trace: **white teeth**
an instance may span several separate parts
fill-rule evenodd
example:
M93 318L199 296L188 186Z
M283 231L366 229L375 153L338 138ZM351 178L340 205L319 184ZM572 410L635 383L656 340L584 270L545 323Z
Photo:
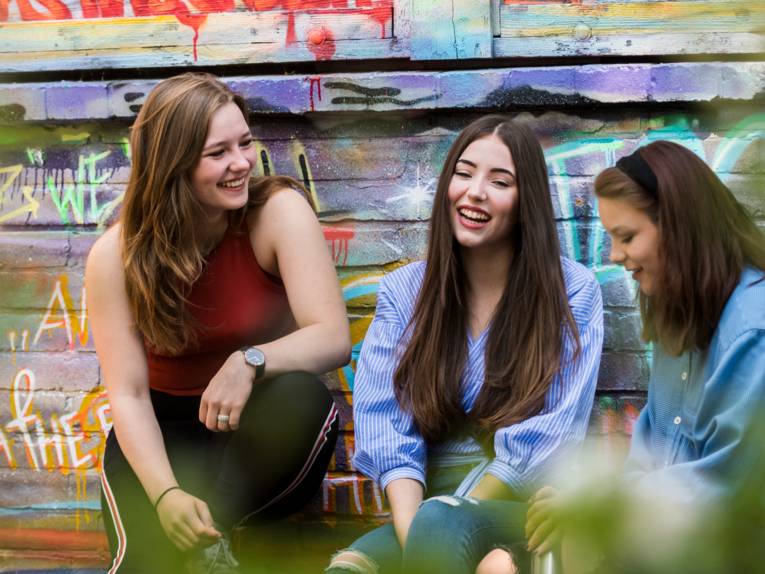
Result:
M487 221L491 218L487 214L480 212L467 208L460 208L459 210L460 214L469 219L477 221Z
M241 178L241 179L225 182L218 184L222 187L233 188L239 187L245 182L244 178Z

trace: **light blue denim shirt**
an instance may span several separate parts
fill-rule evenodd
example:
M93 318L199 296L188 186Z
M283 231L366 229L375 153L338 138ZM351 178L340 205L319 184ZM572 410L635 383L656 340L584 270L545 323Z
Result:
M581 441L587 429L596 384L603 337L603 312L600 288L592 273L579 264L564 258L561 262L569 304L579 330L581 354L572 362L573 344L565 343L561 371L547 392L543 409L539 414L519 423L497 430L494 440L494 458L487 459L477 441L470 436L428 446L418 432L409 413L402 411L394 395L393 374L397 366L397 347L406 330L424 276L425 262L409 264L384 277L378 290L376 315L365 337L355 378L353 404L355 431L354 467L379 482L383 490L393 479L410 478L426 483L426 465L447 466L468 463L477 463L454 494L466 495L485 473L490 473L505 483L515 492L523 492L545 469L547 462L565 448ZM470 411L484 382L484 358L488 334L488 329L475 339L468 337L466 364L461 380L463 409Z
M753 284L763 276L762 272L747 267L726 304L708 350L704 353L695 350L673 358L659 349L655 352L646 405L635 423L627 466L627 477L636 481L639 489L648 493L669 489L683 500L713 500L731 493L745 476L748 457L754 454L754 446L745 440L755 421L765 415L765 281Z

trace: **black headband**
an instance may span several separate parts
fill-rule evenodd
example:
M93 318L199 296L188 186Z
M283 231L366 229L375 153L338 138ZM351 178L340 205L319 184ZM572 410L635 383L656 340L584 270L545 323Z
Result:
M617 161L616 167L627 175L654 197L657 197L658 182L655 174L649 165L642 156L639 149L630 155L623 157Z

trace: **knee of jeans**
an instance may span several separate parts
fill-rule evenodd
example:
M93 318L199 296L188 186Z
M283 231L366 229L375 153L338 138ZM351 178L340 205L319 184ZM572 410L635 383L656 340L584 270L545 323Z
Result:
M359 551L352 548L337 551L331 558L330 563L324 572L332 572L336 570L351 572L357 574L377 574L379 570L377 563L367 555Z
M409 535L411 537L413 533L422 530L430 537L441 531L451 531L456 519L464 512L466 505L478 505L477 501L471 498L448 495L442 495L429 498L423 502L418 510L412 523Z
M474 498L449 495L441 495L426 499L421 505L417 514L437 518L447 518L452 515L462 512L466 506L473 506L478 505L478 501Z
M427 499L422 503L421 508L427 505L431 506L439 504L442 504L452 508L457 508L464 505L478 505L478 500L471 497L466 497L451 495L439 495Z

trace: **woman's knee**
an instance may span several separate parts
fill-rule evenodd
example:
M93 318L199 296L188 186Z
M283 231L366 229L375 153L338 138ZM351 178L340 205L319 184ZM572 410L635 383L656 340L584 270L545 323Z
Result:
M476 568L475 574L516 574L518 571L510 553L506 550L498 548L488 553L481 561Z
M379 569L376 563L369 557L363 553L353 549L348 549L337 552L332 558L325 572L331 574L343 572L343 573L350 572L360 574L377 574Z
M322 424L333 411L334 403L329 392L323 382L316 376L306 372L296 371L277 375L255 383L246 408L248 412L254 412L259 419L272 420L282 426L294 423L309 423Z
M470 521L469 505L478 505L476 500L457 496L445 495L430 498L423 502L416 514L411 524L407 539L407 549L417 552L419 547L429 547L441 541L450 545L461 542L455 539L455 535L469 531L469 526L465 523Z
M277 375L266 380L261 383L256 383L254 390L261 385L265 387L262 394L272 402L274 407L284 410L289 408L314 411L318 414L326 414L331 407L333 403L330 393L319 377L310 373L302 371L294 371Z
M429 498L422 503L414 519L412 526L418 525L429 528L453 528L455 519L464 517L470 506L478 506L478 501L470 498L448 495L442 495Z

